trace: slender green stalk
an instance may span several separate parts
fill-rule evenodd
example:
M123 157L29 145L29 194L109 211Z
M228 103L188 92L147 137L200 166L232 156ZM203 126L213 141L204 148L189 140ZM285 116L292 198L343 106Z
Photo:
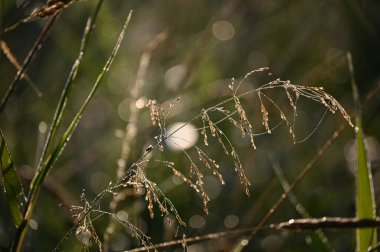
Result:
M87 23L82 40L78 57L74 63L72 67L66 82L56 109L50 129L37 167L37 170L40 170L44 159L45 160L47 152L50 146L52 138L59 127L62 118L65 111L72 84L76 77L76 75L88 44L88 40L94 28L94 24L98 15L101 6L104 0L99 0L95 11L93 15L88 19Z
M74 80L88 43L88 39L94 27L94 23L99 12L103 0L99 0L97 7L92 17L88 20L80 48L79 54L77 59L73 65L66 82L54 115L52 124L49 131L37 168L36 172L31 184L23 215L23 219L19 227L16 232L15 238L12 245L12 251L21 251L28 224L35 206L43 180L51 169L54 162L63 150L65 145L75 128L70 125L69 129L71 129L71 134L65 133L62 139L68 139L65 141L61 141L43 165L43 160L45 160L52 139L59 126L65 110L70 89ZM79 121L78 116L73 120Z
M52 167L54 163L60 155L72 134L78 123L83 113L96 91L105 75L109 70L116 55L117 54L125 34L126 29L130 21L132 14L132 10L128 16L125 22L122 30L120 34L113 50L108 60L107 61L93 86L93 87L87 98L77 113L72 122L64 134L61 140L56 147L53 152L48 158L46 162L41 171L41 176L37 176L32 183L34 187L40 187L41 184L48 171L44 167ZM84 213L75 223L79 223L86 218L87 215L91 212L92 208L95 204L91 204ZM71 233L74 229L75 225L65 236L56 247L53 251L57 251L59 247L62 243ZM105 191L98 196L94 201L103 198L106 191Z

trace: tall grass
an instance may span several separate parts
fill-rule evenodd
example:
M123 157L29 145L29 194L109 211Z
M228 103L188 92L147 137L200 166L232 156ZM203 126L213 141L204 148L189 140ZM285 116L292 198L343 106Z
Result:
M60 234L60 239L51 250L58 251L65 247L69 239L75 236L78 241L77 246L84 250L112 251L112 239L120 233L125 232L136 240L134 251L146 250L179 245L186 249L190 243L237 235L240 241L222 249L241 251L264 230L285 230L294 231L317 230L315 234L327 251L334 251L334 246L322 229L357 229L357 250L364 251L377 246L376 231L379 221L376 216L371 173L367 164L359 109L355 115L355 127L351 120L350 115L337 99L320 86L300 85L273 76L268 67L257 68L237 79L233 78L217 87L223 93L215 99L211 98L190 116L182 117L183 106L188 106L176 92L170 100L159 102L160 93L150 99L145 97L144 88L148 82L149 68L156 49L170 40L170 32L166 29L156 35L147 46L140 59L134 84L129 88L128 121L121 133L120 156L113 170L113 176L102 189L93 194L84 189L77 197L80 203L61 206L69 210L72 220L71 226ZM210 178L215 179L217 186L226 187L233 183L230 174L234 174L241 185L238 195L247 198L255 193L255 184L239 145L250 145L250 153L260 150L263 144L262 137L271 137L278 131L285 129L290 136L288 145L306 143L320 130L328 113L340 114L344 121L323 144L290 184L276 161L272 161L274 169L283 191L263 217L257 218L257 224L249 223L248 227L191 237L187 237L189 223L183 209L178 208L176 199L171 199L172 194L161 179L173 179L197 194L196 203L192 202L186 207L191 208L199 203L205 215L213 213L211 192L209 188ZM68 103L81 93L74 86L86 60L88 47L95 40L93 34L103 2L99 0L92 15L88 19L83 33L78 55L73 63L54 109L48 133L27 191L13 160L17 158L6 145L7 135L2 132L0 145L2 178L8 208L14 224L14 236L7 246L12 251L23 251L26 247L25 242L29 226L33 226L33 219L45 182L65 152L73 148L68 142L76 137L75 132L107 74L112 71L113 61L123 54L121 47L132 16L130 12L104 65L83 101L75 100L81 106L74 112L69 111ZM347 124L357 130L358 154L357 211L356 219L343 216L331 218L314 218L294 192L295 187L299 184L338 138ZM76 1L48 1L45 5L34 10L14 24L2 30L1 39L29 22L44 18L50 19L21 65L7 43L2 42L2 48L10 64L17 69L17 74L7 88L1 101L0 112L4 116L19 84L24 77L34 88L34 83L26 72L48 37L50 31L66 7L75 8ZM128 217L132 212L139 218L145 218L154 226L162 218L174 231L169 241L157 244L155 237L151 237L138 222ZM306 134L301 138L297 133L299 122L305 112L303 104L314 104L316 109L324 111L310 128L303 130ZM272 223L268 223L286 199L290 200L292 207L301 215L302 219L290 219L286 215ZM192 142L182 133L188 127L203 139L198 143ZM150 118L149 134L141 128L141 121L147 124ZM178 127L169 131L168 124L182 120ZM354 84L355 107L359 107L359 96ZM140 202L143 207L134 210L131 206L139 206L132 202ZM172 151L170 146L174 146L177 152ZM352 61L350 65L353 80ZM70 112L74 115L68 120ZM251 84L255 81L262 84ZM188 74L183 78L190 78Z

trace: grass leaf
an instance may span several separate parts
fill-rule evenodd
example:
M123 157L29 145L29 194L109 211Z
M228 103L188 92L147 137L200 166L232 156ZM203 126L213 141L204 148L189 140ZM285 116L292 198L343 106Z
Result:
M18 227L22 221L22 216L20 210L20 204L18 200L19 197L25 198L24 192L15 170L12 160L4 139L2 132L0 130L1 137L0 141L1 167L1 173L5 192L8 203L9 208L13 219L14 224Z
M67 79L59 100L50 128L48 135L46 139L44 147L38 164L37 169L39 171L45 159L53 138L59 127L62 119L65 112L72 85L76 77L76 75L88 45L89 38L95 26L94 25L98 15L101 6L104 0L99 0L95 11L92 17L88 18L84 33L82 39L78 56L73 65Z
M92 89L86 99L77 113L71 123L54 149L52 153L47 159L43 166L41 168L39 173L32 182L31 187L32 188L40 185L47 174L64 149L66 145L73 133L82 116L90 101L94 95L105 75L109 70L115 57L117 53L121 43L124 37L126 28L130 20L132 12L130 12L113 50L109 58L103 68L92 88Z
M361 119L359 113L356 117L356 126L357 132L356 136L357 146L356 145L357 151L357 175L356 173L357 178L356 187L357 185L356 200L356 215L358 219L374 219L376 216L376 210L374 202L374 195L372 177L370 163L368 162L367 155L365 140L363 130L361 124ZM367 251L369 246L374 246L377 244L376 237L376 229L358 229L356 234L357 238L357 251Z
M352 61L351 54L347 53L348 64L351 76L351 82L356 113L355 121L356 125L355 129L356 135L356 149L357 153L356 170L356 217L359 219L374 219L376 216L376 209L375 205L373 183L370 164L367 158L366 144L361 120L361 116L359 95L356 83L354 77L354 71ZM367 228L365 229L357 229L356 234L356 251L362 252L367 251L369 247L377 245L377 234L376 229Z

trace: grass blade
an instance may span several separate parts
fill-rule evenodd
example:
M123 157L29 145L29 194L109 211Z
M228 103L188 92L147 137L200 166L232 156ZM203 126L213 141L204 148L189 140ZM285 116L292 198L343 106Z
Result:
M372 177L370 163L368 163L365 139L362 126L359 95L356 83L354 77L354 71L352 61L351 54L347 52L347 57L351 78L351 82L356 113L355 121L356 125L355 132L356 130L356 148L357 152L356 171L356 217L359 219L374 219L376 216L376 210L374 198L374 194ZM367 251L369 247L377 245L377 234L376 229L367 228L369 229L357 229L356 234L356 251L362 252Z
M52 152L44 162L40 161L35 175L30 185L30 190L26 204L21 225L17 231L15 237L11 250L14 251L21 251L23 242L26 232L26 227L31 217L38 198L42 183L49 172L52 168L55 162L59 157L73 133L82 115L96 91L105 75L109 70L124 37L126 28L129 22L132 13L130 13L110 57L103 68L86 99L69 126L55 147ZM51 127L47 141L45 144L42 156L46 155L49 143L51 138L59 124L63 114L66 104L69 91L65 86L64 94L61 98L53 120L55 125ZM74 63L74 66L70 74L71 77L68 79L69 87L77 72L77 67L79 63L78 60ZM81 52L84 50L85 44L82 40ZM100 5L97 6L96 14L99 10ZM84 35L88 35L88 30ZM100 0L101 4L102 0Z
M47 159L45 163L41 168L40 175L35 177L35 178L32 182L31 187L38 186L41 184L43 179L51 168L62 152L73 133L81 118L90 101L94 95L105 75L109 70L115 57L117 53L121 43L124 37L126 28L130 20L132 12L130 12L113 50L109 58L103 68L92 88L92 89L86 99L77 113L71 123L54 149L52 153Z
M82 115L96 91L105 75L110 69L111 66L114 59L117 54L124 37L126 29L130 21L132 14L131 10L125 23L112 52L93 86L93 87L87 98L79 110L59 142L54 149L52 153L47 159L42 168L41 173L40 171L41 176L36 176L34 180L32 181L33 187L38 187L42 183L43 179L54 164L64 149L79 122ZM57 251L59 247L67 237L71 234L74 229L72 228L59 243L53 251ZM84 214L82 218L87 217ZM89 210L86 212L89 213ZM81 220L77 221L80 222Z
M77 58L72 67L60 97L50 128L48 135L43 148L37 168L38 172L40 170L44 160L45 160L47 153L54 135L59 127L61 120L63 117L66 107L72 84L76 77L76 75L86 50L89 38L94 28L94 24L98 16L99 11L102 4L104 0L99 0L95 11L91 18L88 19L83 36L80 47L79 54Z
M1 173L5 192L8 203L9 208L15 225L17 227L21 224L22 220L22 216L20 210L20 204L17 198L22 197L23 201L25 198L24 192L20 182L16 173L16 170L13 165L10 154L6 145L5 140L0 129L1 138L0 141L0 145L1 163L0 161L1 169Z

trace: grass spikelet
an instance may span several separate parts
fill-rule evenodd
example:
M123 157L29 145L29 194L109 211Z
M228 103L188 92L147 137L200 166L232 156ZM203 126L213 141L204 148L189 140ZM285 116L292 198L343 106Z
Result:
M310 87L298 85L293 85L300 95L315 101L324 105L331 113L335 113L336 110L339 110L344 119L348 122L351 127L355 127L354 126L349 115L348 114L342 106L336 99L326 92L324 90L322 87Z
M212 110L215 111L223 113L226 116L221 121L226 119L227 118L229 122L238 128L240 128L239 123L231 116L235 113L230 113L230 111L222 107L216 107ZM216 125L218 122L215 124L216 132L216 137L223 150L226 155L229 155L229 152L226 147L223 141L221 136L224 136L224 134L222 130L218 127Z
M216 135L216 130L214 124L209 117L209 116L206 111L207 110L202 109L201 115L202 119L205 123L206 125L207 123L210 130L212 136L215 137Z
M71 207L70 211L74 210L75 211L81 210L81 211L73 215L75 223L80 224L77 228L75 232L75 235L79 241L83 244L84 248L87 249L92 245L92 240L94 240L98 247L98 251L102 251L102 244L93 225L91 215L90 204L86 199L84 191L83 191L81 195L81 203L82 201L84 206L75 206Z
M229 155L229 153L220 135L221 135L225 134L218 128L217 129L217 139L219 143L222 147L224 154Z
M157 101L153 99L154 100L149 100L147 104L146 103L146 107L149 107L152 125L156 125L159 127L160 131L160 135L156 136L155 139L157 142L160 151L163 151L164 148L163 143L164 138L163 138L165 131L165 112L163 108L159 105L158 105Z
M234 168L238 175L240 180L240 183L244 186L245 190L245 193L248 195L246 196L250 196L250 192L249 189L250 183L246 176L240 160L235 150L234 149L231 153L234 163Z
M200 148L196 147L198 155L199 160L205 165L205 167L212 171L213 175L217 176L221 184L224 185L225 183L222 174L218 171L219 167L215 160L212 159L203 152Z
M297 113L296 102L298 101L299 97L299 93L298 93L296 88L288 81L284 84L284 87L287 97L292 108L293 108L294 114L295 116ZM291 88L295 94L296 96L295 100L294 101L291 95L288 90L290 88Z
M203 175L199 170L195 163L193 161L190 166L190 175L195 175L196 177L196 181L195 183L198 189L203 202L203 209L206 214L208 214L208 210L207 205L210 200L210 199L207 193L205 192L203 184L204 184L203 179L204 176Z
M180 225L185 226L187 225L182 219L179 214L172 202L168 199L155 183L149 180L144 174L142 170L139 166L139 164L136 165L135 175L137 182L137 184L141 183L145 189L146 193L145 198L148 203L148 208L151 218L154 218L154 204L156 204L158 208L161 213L160 215L168 218L171 212L173 213L176 219ZM159 198L162 197L162 200Z
M265 97L272 105L273 103L274 108L278 111L280 115L280 119L285 122L289 130L290 135L292 136L293 142L293 143L297 143L296 138L294 131L294 125L290 122L285 114L277 104L269 97L265 94L261 92L262 97ZM259 90L258 92L260 92Z
M208 140L206 128L207 128L205 120L203 113L202 114L201 119L202 117L202 122L203 126L200 132L201 135L203 135L203 141L205 146L208 146Z
M154 208L153 203L152 194L150 190L147 190L145 197L145 199L148 203L148 207L147 207L149 211L150 216L153 220L154 217L154 213L153 208Z
M45 5L41 7L34 10L33 11L29 16L24 19L23 20L24 23L28 22L35 18L45 18L56 14L66 8L73 3L79 1L77 0L48 0Z
M255 144L253 135L252 131L252 127L251 123L250 123L245 111L240 102L239 98L235 95L234 96L235 107L237 110L238 115L239 113L240 118L239 125L240 130L241 128L242 137L243 137L247 134L249 135L251 144L254 149L256 149L256 145Z
M196 184L195 184L182 173L177 169L174 167L174 163L172 162L165 161L161 161L164 165L171 169L174 175L182 179L186 184L192 188L198 193L200 192Z
M262 117L263 117L262 123L266 130L268 134L271 134L271 131L269 127L269 114L263 103L261 96L261 93L259 92L257 93L259 98L260 104L260 109L262 113Z
M150 113L152 125L158 125L160 121L160 109L158 105L157 106L157 101L153 99L154 100L149 100L147 104L146 103L146 107L148 107L150 111Z
M165 116L167 117L169 115L170 111L176 104L180 102L181 98L182 97L177 97L177 98L169 103L168 111L167 112Z

